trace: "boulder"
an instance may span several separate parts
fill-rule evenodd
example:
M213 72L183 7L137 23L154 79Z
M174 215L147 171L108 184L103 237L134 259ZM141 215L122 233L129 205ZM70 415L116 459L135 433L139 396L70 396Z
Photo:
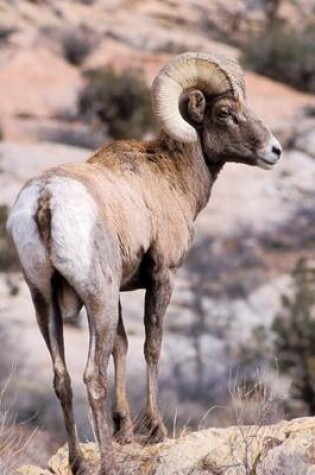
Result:
M282 421L277 424L265 426L235 426L222 429L214 428L191 433L156 445L142 445L135 443L124 446L115 445L117 463L125 473L136 473L142 475L164 475L213 474L239 475L253 473L260 475L302 475L313 474L315 469L315 418L302 418L289 421ZM64 446L50 459L46 468L42 469L37 467L23 466L17 472L22 475L48 475L52 473L60 475L70 475L67 459L67 447ZM99 454L96 444L89 443L82 446L86 458L96 471L99 461Z

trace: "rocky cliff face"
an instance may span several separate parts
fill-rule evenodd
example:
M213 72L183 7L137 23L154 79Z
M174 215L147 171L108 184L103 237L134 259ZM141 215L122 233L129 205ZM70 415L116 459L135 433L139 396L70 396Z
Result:
M125 446L115 445L116 455L119 468L118 473L148 475L197 475L201 474L218 475L315 475L315 418L300 418L288 422L284 420L278 424L266 426L246 426L232 427L225 429L210 429L192 433L160 444L149 446L142 446L135 443ZM19 469L18 473L22 475L70 475L67 459L67 448L63 447L49 460L47 468L25 466ZM91 465L96 471L99 460L98 450L95 444L90 443L83 445L84 452Z

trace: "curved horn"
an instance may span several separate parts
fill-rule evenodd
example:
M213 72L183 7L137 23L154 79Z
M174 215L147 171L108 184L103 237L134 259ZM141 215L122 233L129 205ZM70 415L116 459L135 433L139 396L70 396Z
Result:
M208 95L222 95L226 93L231 93L234 97L241 96L245 101L245 85L244 76L241 68L236 60L222 56L212 54L200 53L184 53L176 57L163 67L154 80L151 88L152 105L154 113L162 129L170 136L178 141L187 143L196 142L198 138L197 132L188 122L183 119L179 109L179 103L182 92L188 88L197 88Z

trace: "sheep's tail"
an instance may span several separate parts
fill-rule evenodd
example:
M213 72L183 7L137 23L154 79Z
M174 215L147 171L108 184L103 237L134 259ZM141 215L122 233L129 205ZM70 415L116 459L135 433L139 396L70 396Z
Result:
M51 196L49 192L45 188L38 200L38 206L37 211L34 218L38 228L39 234L46 248L49 250L50 246L51 238L51 217L50 200Z

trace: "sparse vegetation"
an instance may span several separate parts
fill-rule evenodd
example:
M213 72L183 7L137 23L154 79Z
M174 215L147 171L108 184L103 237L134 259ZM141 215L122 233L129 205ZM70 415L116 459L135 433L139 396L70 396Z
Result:
M293 282L293 292L292 296L283 295L282 300L282 311L276 316L273 327L276 337L275 344L278 357L278 365L279 369L289 376L292 382L291 393L292 400L288 401L289 409L292 415L297 415L293 413L297 409L297 405L305 405L308 413L315 416L315 320L314 316L315 296L315 269L310 267L304 259L300 259L297 264L292 274ZM302 413L306 413L304 407Z
M9 388L11 380L10 377L1 385L0 396L0 471L1 475L9 475L16 472L15 471L19 462L22 453L23 455L35 434L35 431L25 431L23 425L18 423L16 419L6 405L8 386Z
M81 115L91 122L96 120L105 127L108 134L115 139L142 138L144 134L153 128L154 121L151 109L150 93L140 72L126 72L119 74L111 69L101 69L92 71L87 74L87 83L79 98L79 110Z
M12 270L16 270L18 267L18 263L15 250L13 244L6 231L6 224L8 216L8 207L5 205L0 205L0 272Z
M85 28L73 28L63 32L61 36L62 50L64 58L70 63L76 66L79 66L93 49L97 42L95 35L93 32Z
M230 394L240 438L236 441L231 439L230 443L231 457L236 473L243 473L247 475L253 475L257 473L257 467L270 448L282 443L278 438L277 430L273 430L272 437L266 435L265 426L277 424L283 417L282 403L281 399L272 392L265 384L263 380L258 373L257 382L243 384L239 386L235 386L230 389ZM269 448L265 445L269 443Z
M16 420L7 404L13 399L12 389L13 373L13 364L11 359L12 349L8 332L3 325L0 325L0 346L1 350L0 365L0 475L7 475L12 474L16 459L15 455L18 454L24 442L21 430L19 424L16 425Z
M258 473L257 468L263 462L265 457L269 450L283 442L278 438L279 429L276 425L283 417L282 404L282 400L269 389L268 389L258 373L258 381L254 383L246 381L241 384L238 383L238 378L230 386L231 411L234 416L234 423L237 429L228 437L229 457L229 462L223 459L221 463L214 461L212 451L200 461L196 475L200 473L209 474L221 475L225 474L227 470L237 474L253 475ZM276 427L267 429L267 426L274 426ZM268 472L259 472L260 473L270 473Z
M261 34L268 31L272 27L279 22L279 11L283 0L262 0L258 1L246 0L236 0L233 2L218 2L214 11L214 15L209 14L203 18L204 29L214 38L223 42L241 47L248 42L248 38L254 34Z
M213 37L229 44L240 47L243 52L243 61L246 66L261 74L290 85L300 90L311 92L315 92L315 60L314 56L315 28L315 19L314 14L309 14L307 8L295 0L273 0L247 1L240 0L233 2L218 2L215 18L205 16L204 22L206 30ZM292 12L290 16L285 10L291 6Z
M248 380L244 380L239 384L230 384L229 392L235 417L235 421L238 426L244 426L253 425L258 426L271 425L279 422L283 417L283 401L269 388L260 372L256 370L256 381Z
M243 48L243 59L246 65L259 73L263 74L279 81L289 84L298 89L311 92L315 92L315 59L314 54L315 32L315 24L309 24L304 30L299 31L289 27L277 25L250 39Z

